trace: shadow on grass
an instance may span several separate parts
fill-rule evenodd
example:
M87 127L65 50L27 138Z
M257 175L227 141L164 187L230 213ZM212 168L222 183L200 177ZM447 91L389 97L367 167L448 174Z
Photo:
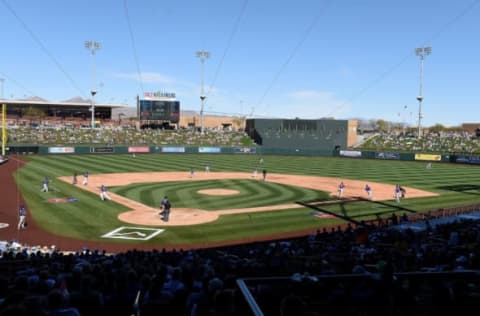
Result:
M363 226L368 226L364 220L361 220L362 217L371 216L376 216L378 219L381 215L388 214L392 214L396 212L402 211L410 213L417 213L417 211L407 208L398 204L392 204L381 201L374 201L360 197L354 197L350 199L345 199L334 201L297 201L296 203L303 206L334 217L340 219L344 220L353 224ZM382 208L386 208L389 210L384 210L367 214L349 215L345 206L346 204L354 202L368 202L372 204L376 204ZM341 208L339 213L330 211L322 208L322 206L337 204ZM355 219L357 216L359 220Z
M459 184L457 185L450 185L435 187L438 189L462 193L476 195L480 195L480 185L472 184Z

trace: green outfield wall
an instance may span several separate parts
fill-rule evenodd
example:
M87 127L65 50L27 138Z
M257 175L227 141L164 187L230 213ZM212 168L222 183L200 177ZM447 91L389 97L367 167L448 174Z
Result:
M331 151L337 148L346 148L348 136L348 120L337 120L321 119L317 120L295 119L246 119L246 132L255 142L264 148L279 149L310 150Z
M357 158L383 160L416 161L435 162L454 163L480 165L480 155L458 154L439 154L416 152L367 151L363 151L354 149L344 149L334 150L287 148L275 148L259 146L255 147L234 147L194 146L148 146L144 145L120 146L107 146L103 145L87 146L66 146L62 145L54 146L20 145L7 147L7 154L22 154L61 155L84 154L104 155L121 154L147 154L152 153L159 154L163 153L192 154L226 154L249 155L285 155L308 156L342 157L355 159Z

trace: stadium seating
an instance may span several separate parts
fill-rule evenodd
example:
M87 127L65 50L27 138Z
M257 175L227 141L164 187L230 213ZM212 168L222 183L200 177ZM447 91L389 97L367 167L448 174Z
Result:
M111 255L97 250L82 249L75 253L63 253L54 247L29 247L13 243L2 243L0 265L0 315L48 315L61 308L84 315L239 315L251 315L260 310L263 315L315 315L424 315L438 315L446 311L461 315L480 306L480 246L480 220L457 220L430 226L426 230L396 229L390 225L372 228L346 226L345 230L319 231L304 237L210 249L166 251L131 251ZM403 217L400 221L411 220Z

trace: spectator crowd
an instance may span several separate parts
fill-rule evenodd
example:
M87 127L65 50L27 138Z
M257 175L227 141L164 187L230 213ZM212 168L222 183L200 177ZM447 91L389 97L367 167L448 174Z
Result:
M205 129L203 134L193 129L136 129L135 127L127 126L108 127L92 129L88 128L58 127L38 127L14 126L7 129L7 143L11 145L28 144L40 145L44 144L63 145L73 144L100 145L148 145L153 146L170 145L193 146L203 145L214 146L246 146L253 145L253 141L244 132L213 129Z
M378 133L366 140L359 148L366 150L396 151L398 152L405 151L414 152L419 151L433 153L457 153L480 154L480 137L466 132L446 132L442 131L437 133L427 133L420 138L415 135L400 132L394 133Z
M167 251L163 250L141 251L133 250L116 254L108 254L102 251L85 249L74 253L63 253L52 247L24 247L17 243L1 243L0 315L210 315L250 315L249 308L236 281L245 278L262 278L263 282L249 288L268 315L417 315L422 308L427 312L421 315L437 315L445 311L461 314L470 308L478 309L480 302L480 280L478 276L462 278L462 273L480 269L480 222L473 219L427 226L426 230L394 229L390 226L365 226L325 229L304 237L207 249ZM315 290L301 294L288 292L279 294L280 285L273 286L269 278L286 277L286 283L309 288L315 285ZM426 277L420 280L417 273L426 273ZM314 306L310 296L317 296ZM436 278L437 273L444 273L441 278ZM398 221L409 221L407 216Z

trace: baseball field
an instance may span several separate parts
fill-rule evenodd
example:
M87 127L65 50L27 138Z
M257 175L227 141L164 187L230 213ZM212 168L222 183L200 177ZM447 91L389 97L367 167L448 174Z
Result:
M358 221L404 213L398 206L415 213L445 207L469 205L480 203L480 168L473 166L436 163L428 170L425 162L410 162L321 157L277 156L265 156L261 165L258 155L182 154L107 155L74 155L22 156L19 161L13 157L8 164L19 166L14 173L18 193L10 195L4 199L16 199L16 206L24 201L27 205L29 226L25 231L10 230L15 238L32 243L41 240L40 235L48 237L43 243L60 245L64 248L75 247L82 244L103 249L138 249L204 247L294 235L344 223L344 220L331 216L324 216L297 203L309 201L333 201L321 207L326 210L347 216ZM367 182L373 189L373 201L361 200L342 204L336 196L338 183L345 182L344 201L367 196L363 189ZM163 222L158 214L160 201L166 195L170 199L172 208L169 222ZM399 184L407 189L407 196L397 205L393 198L395 184ZM99 187L103 184L107 186L112 201L102 201L99 197ZM42 180L47 177L51 180L49 193L41 192ZM81 183L84 170L90 173L89 184L84 187ZM79 184L73 186L71 182L74 172L78 173ZM256 166L260 169L255 179L252 172ZM266 182L262 178L262 169L267 170ZM210 164L210 173L205 172L206 164ZM195 171L193 177L189 174L192 167Z

